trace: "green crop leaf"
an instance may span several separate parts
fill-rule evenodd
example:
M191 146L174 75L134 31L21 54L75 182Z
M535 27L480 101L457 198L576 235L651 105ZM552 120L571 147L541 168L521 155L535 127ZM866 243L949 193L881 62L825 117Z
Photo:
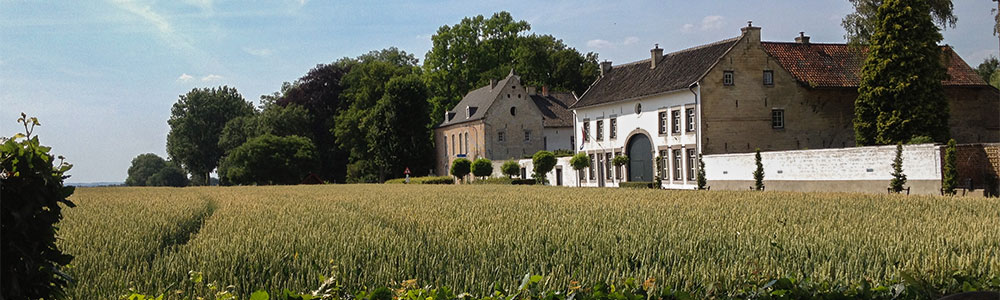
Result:
M262 290L258 290L251 294L250 299L251 300L269 300L269 295L267 292Z

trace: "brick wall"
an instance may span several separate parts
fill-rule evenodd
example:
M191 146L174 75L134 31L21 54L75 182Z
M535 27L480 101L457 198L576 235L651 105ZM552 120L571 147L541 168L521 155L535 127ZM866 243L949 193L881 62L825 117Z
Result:
M965 144L957 146L956 161L958 172L959 187L967 187L970 180L975 189L981 189L985 187L988 179L996 180L1000 174L1000 144L995 143L993 144ZM944 147L942 147L942 158L944 154Z

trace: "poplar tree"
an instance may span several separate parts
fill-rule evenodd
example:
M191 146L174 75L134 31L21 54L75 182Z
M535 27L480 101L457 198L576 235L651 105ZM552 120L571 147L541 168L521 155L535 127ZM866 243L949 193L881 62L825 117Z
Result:
M878 9L876 16L879 23L869 42L866 59L862 67L859 95L856 100L854 126L857 145L893 144L910 140L913 136L928 136L939 143L949 139L949 108L942 84L947 74L942 62L942 52L937 43L942 40L942 36L932 20L928 0L885 0Z

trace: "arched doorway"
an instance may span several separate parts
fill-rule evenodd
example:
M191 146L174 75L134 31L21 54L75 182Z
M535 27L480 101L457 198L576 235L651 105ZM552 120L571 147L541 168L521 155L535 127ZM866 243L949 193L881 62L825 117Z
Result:
M628 142L626 151L629 159L628 176L628 181L653 181L653 167L652 148L650 140L645 134L634 134Z

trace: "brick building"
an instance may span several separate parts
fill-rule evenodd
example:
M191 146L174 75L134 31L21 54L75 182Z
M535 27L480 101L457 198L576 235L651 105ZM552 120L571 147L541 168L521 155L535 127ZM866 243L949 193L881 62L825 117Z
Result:
M758 148L765 150L787 150L854 147L853 111L865 49L855 50L844 44L811 43L803 33L792 42L761 42L760 28L747 25L738 37L666 54L658 47L652 49L650 59L614 66L609 61L601 64L601 75L571 108L576 112L578 149L589 154L593 165L584 177L584 185L595 186L614 185L617 177L632 181L652 181L654 174L662 173L665 188L694 188L697 153L714 154L751 152ZM951 77L943 82L949 102L951 135L959 143L1000 142L1000 93L984 81L949 46L943 46L943 59ZM625 169L612 168L610 158L620 153L628 154L631 161ZM656 170L656 157L662 157L660 170Z

